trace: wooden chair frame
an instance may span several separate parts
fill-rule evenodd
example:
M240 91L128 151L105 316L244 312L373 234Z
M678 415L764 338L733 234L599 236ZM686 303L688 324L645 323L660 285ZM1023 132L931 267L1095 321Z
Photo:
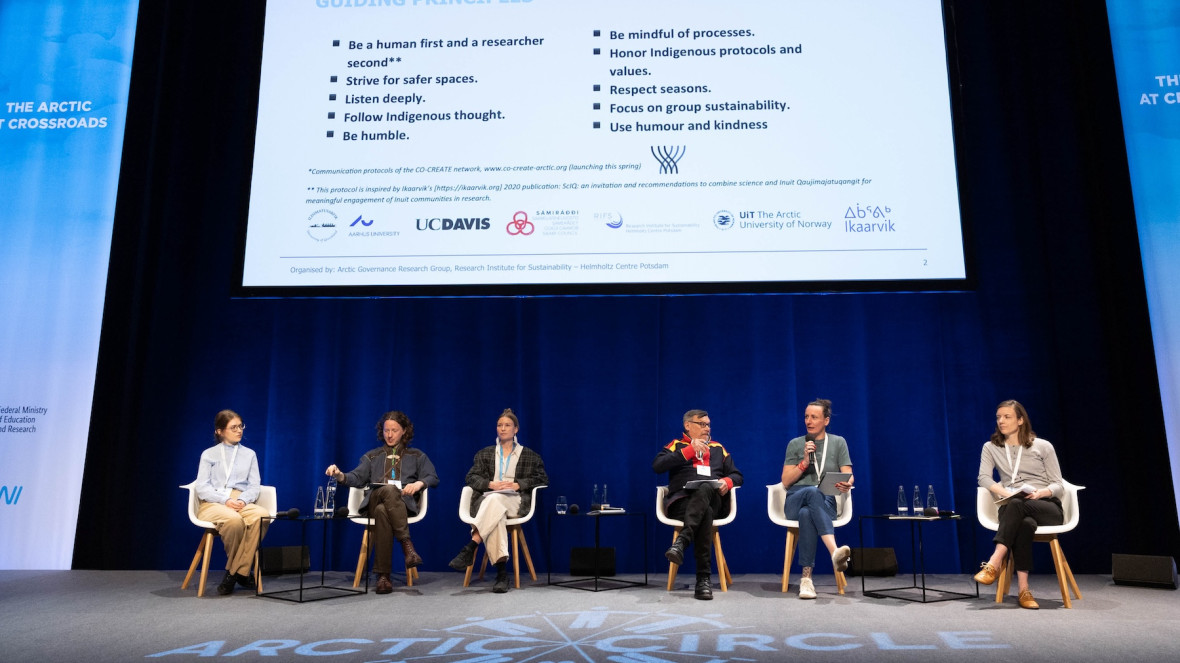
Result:
M798 521L787 519L784 514L787 489L780 483L767 485L768 493L768 517L773 523L787 528L781 588L781 592L788 592L791 567L798 540ZM837 516L832 525L837 528L850 523L853 513L851 492L837 495ZM835 576L838 594L843 595L847 584L845 573L836 571Z
M721 591L728 591L728 587L733 581L722 547L718 528L731 523L736 518L737 510L736 491L741 486L736 486L728 492L730 503L729 512L725 518L713 521L713 555L718 569L719 583ZM671 518L666 515L663 504L667 493L668 485L657 486L656 499L656 514L659 522L673 527L672 543L684 527L683 521ZM669 562L669 569L666 587L667 591L672 591L679 566L673 562Z

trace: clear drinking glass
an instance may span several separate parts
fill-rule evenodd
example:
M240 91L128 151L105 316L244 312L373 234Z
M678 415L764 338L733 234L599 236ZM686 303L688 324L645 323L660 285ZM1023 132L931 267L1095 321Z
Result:
M557 514L562 515L566 514L568 510L568 504L565 496L559 496L556 505L556 510Z

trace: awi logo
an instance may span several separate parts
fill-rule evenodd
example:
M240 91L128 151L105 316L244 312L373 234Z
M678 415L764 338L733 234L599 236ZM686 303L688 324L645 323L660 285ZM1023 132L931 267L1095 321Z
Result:
M7 505L15 505L19 500L20 496L23 491L23 486L0 486L0 500Z

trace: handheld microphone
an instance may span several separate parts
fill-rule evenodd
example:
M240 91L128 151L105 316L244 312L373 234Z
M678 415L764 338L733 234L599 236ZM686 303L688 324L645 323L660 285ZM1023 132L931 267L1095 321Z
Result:
M810 451L808 455L809 466L814 466L815 462L815 456L814 451ZM805 442L814 442L816 438L814 434L808 433L805 437Z
M292 508L286 511L277 512L275 516L276 519L284 518L289 519L296 519L300 517L300 510L297 508Z
M336 518L346 518L349 514L349 510L348 506L342 506L335 509L334 516Z
M577 515L579 512L579 506L575 503L568 506L568 513L572 515Z

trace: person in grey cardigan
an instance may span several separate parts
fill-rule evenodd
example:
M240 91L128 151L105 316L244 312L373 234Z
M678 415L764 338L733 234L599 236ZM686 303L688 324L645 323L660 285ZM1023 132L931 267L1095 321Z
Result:
M995 581L1001 564L1010 551L1018 580L1020 607L1030 609L1039 608L1029 588L1028 575L1032 567L1032 544L1037 525L1061 525L1064 520L1061 498L1064 488L1059 464L1053 445L1036 436L1025 408L1014 399L999 403L996 413L996 428L989 441L983 445L978 476L978 485L990 491L995 499L1008 499L998 510L999 527L993 540L996 545L993 553L975 576L976 581L989 586ZM997 471L1001 479L998 483L993 476Z
M374 570L377 574L376 594L389 594L393 589L391 578L393 548L392 541L396 539L402 546L407 569L421 565L422 559L414 549L407 522L409 517L418 513L421 490L438 486L439 479L433 464L425 453L409 446L415 434L409 417L399 411L389 411L377 422L377 436L382 445L363 454L356 468L345 474L334 464L329 466L324 473L335 478L341 485L367 489L358 511L374 520Z

